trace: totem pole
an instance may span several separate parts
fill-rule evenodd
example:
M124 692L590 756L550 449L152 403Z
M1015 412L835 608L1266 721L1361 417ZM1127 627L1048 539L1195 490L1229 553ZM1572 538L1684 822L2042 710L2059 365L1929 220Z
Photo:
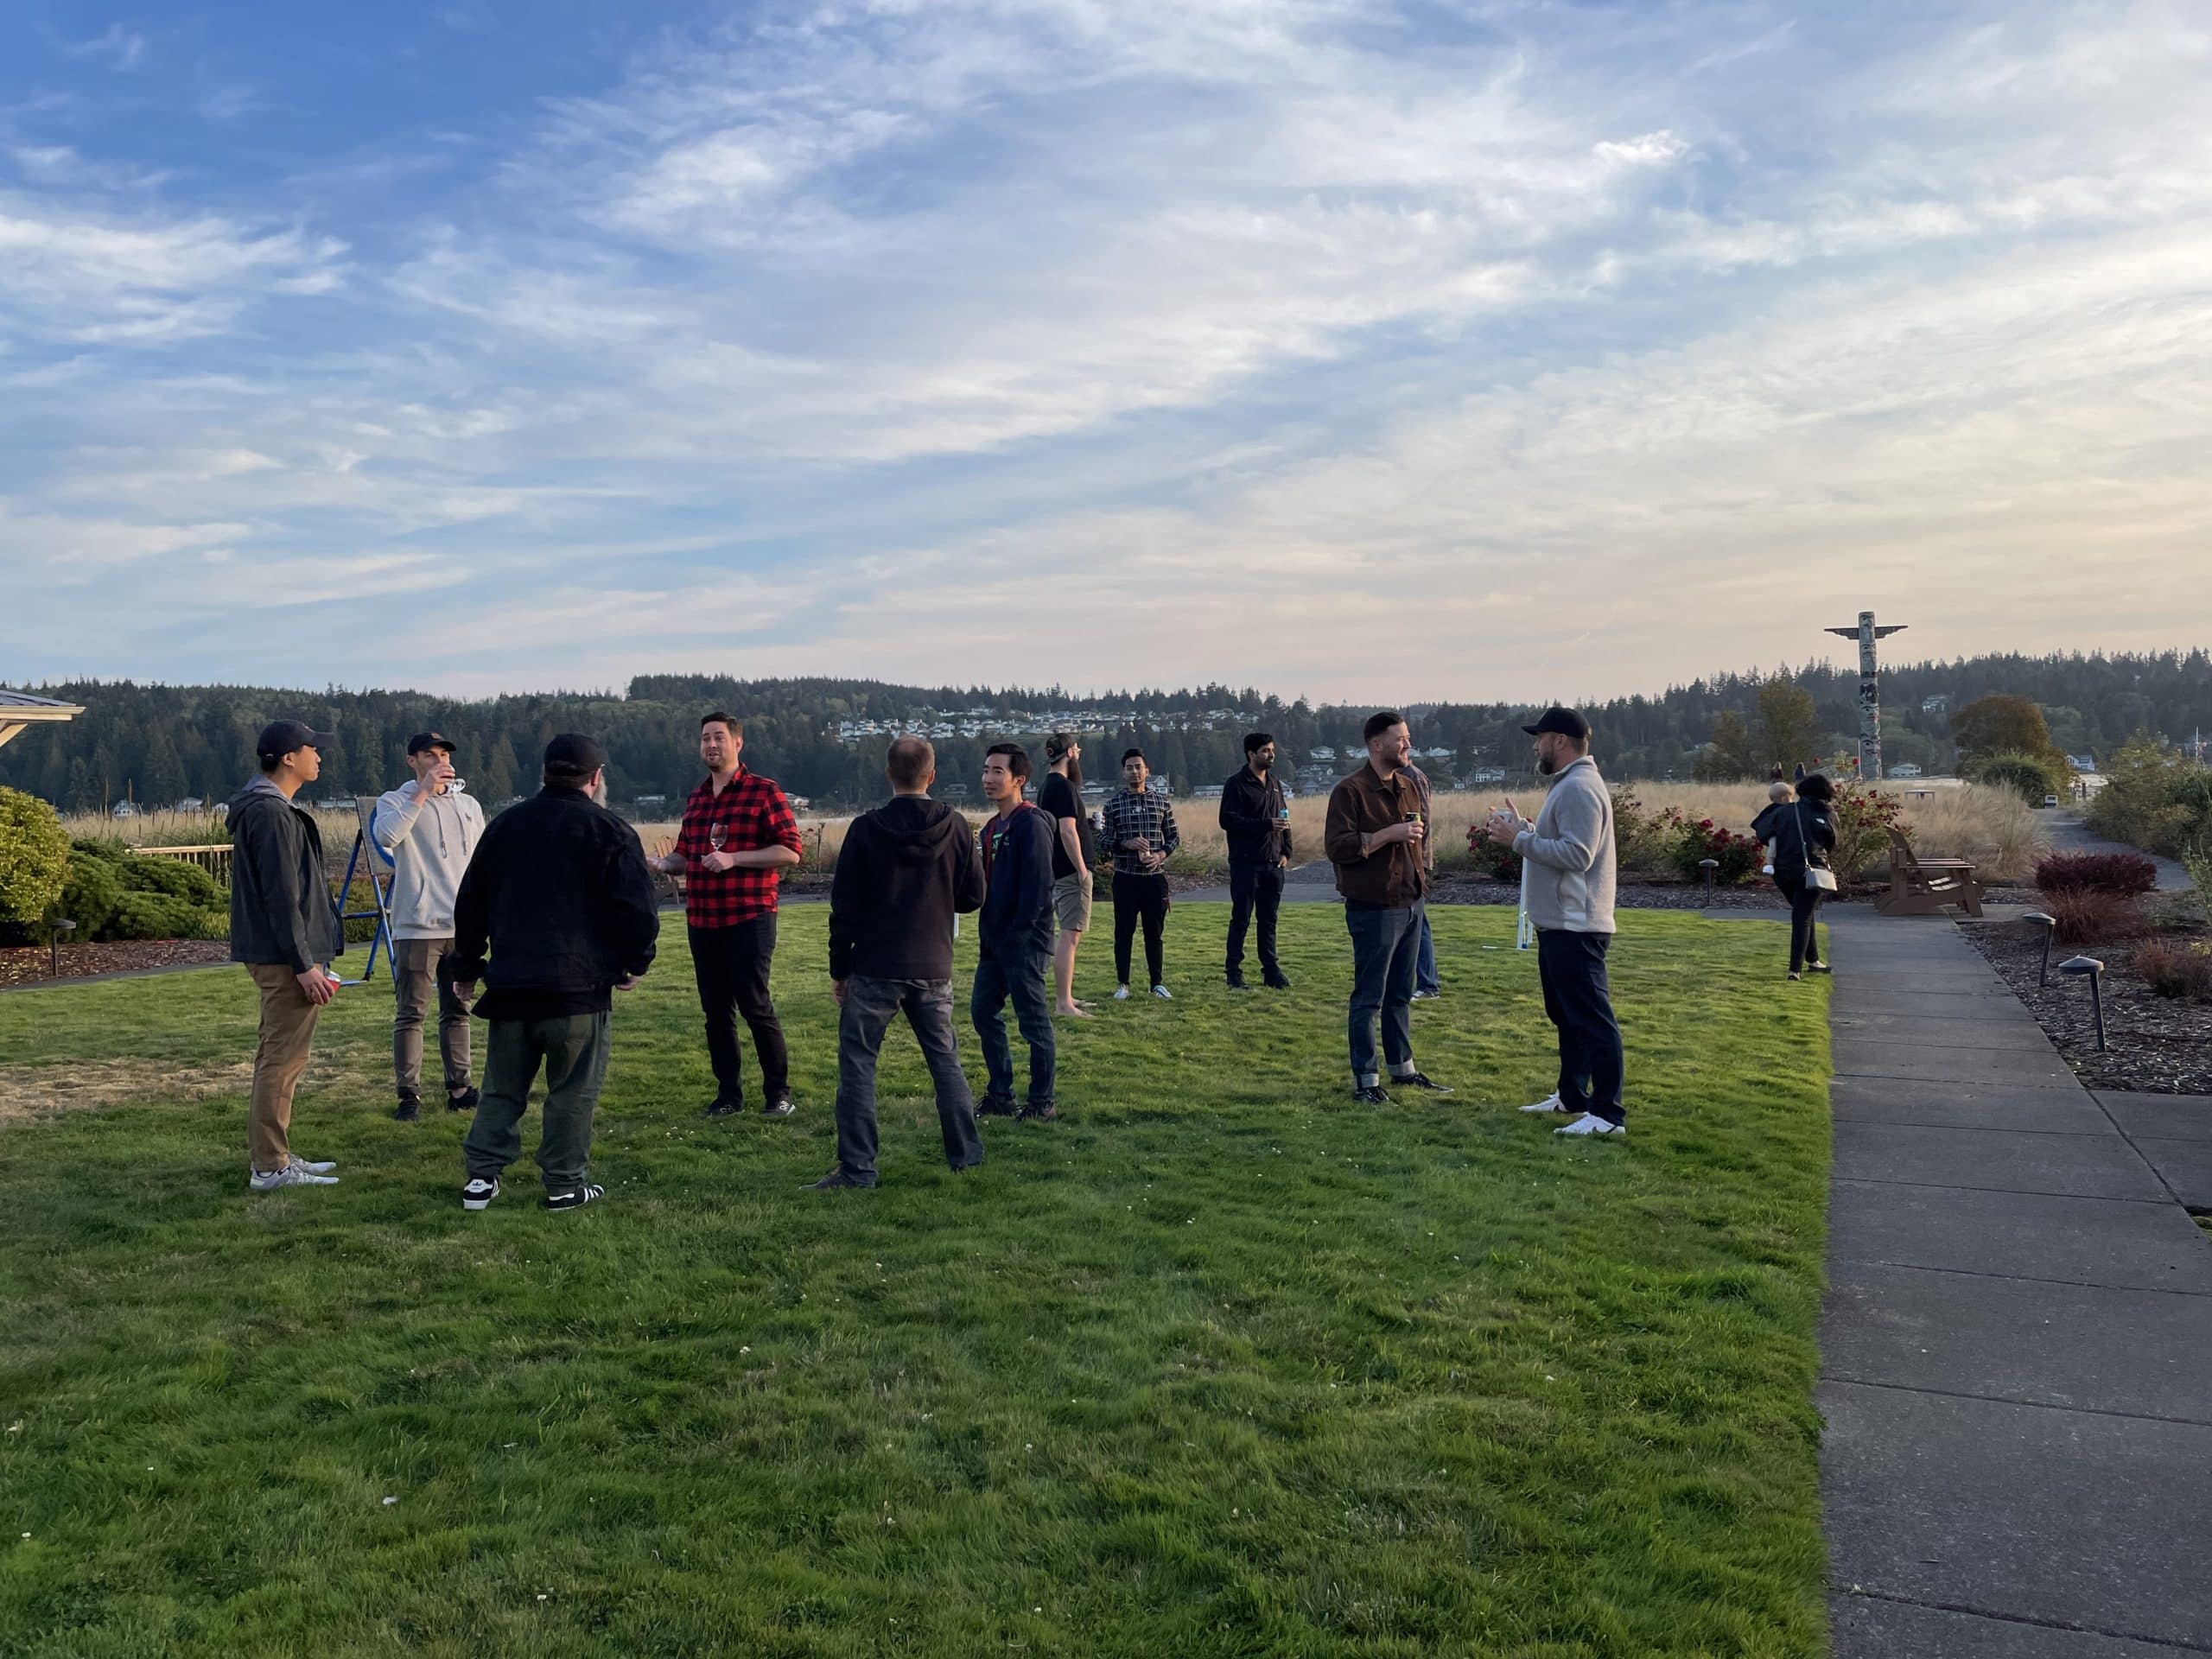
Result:
M1846 638L1856 638L1859 647L1859 769L1862 779L1878 779L1884 776L1881 755L1879 701L1875 641L1903 631L1907 625L1876 626L1872 611L1862 611L1854 627L1830 627L1825 631Z

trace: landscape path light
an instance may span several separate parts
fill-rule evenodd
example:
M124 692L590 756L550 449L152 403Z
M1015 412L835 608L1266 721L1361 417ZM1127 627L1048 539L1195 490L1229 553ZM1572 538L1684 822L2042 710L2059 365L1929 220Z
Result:
M2055 917L2042 912L2031 912L2023 918L2025 922L2041 931L2043 936L2038 981L2039 988L2047 985L2056 921Z
M2060 964L2059 971L2063 975L2087 976L2091 990L2097 1052L2107 1051L2106 1030L2101 1009L2101 977L2106 965L2101 961L2083 955L2075 957Z
M1708 857L1699 861L1699 868L1702 874L1704 887L1703 906L1709 907L1713 899L1715 876L1719 862L1715 859Z
M64 936L73 931L78 925L73 919L56 918L50 923L49 951L49 966L50 976L59 976L59 946Z

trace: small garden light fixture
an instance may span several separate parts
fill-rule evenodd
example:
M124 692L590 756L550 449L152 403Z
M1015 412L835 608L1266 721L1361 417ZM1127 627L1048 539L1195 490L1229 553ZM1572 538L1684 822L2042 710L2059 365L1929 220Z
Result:
M2106 965L2101 961L2083 955L2072 957L2060 964L2059 970L2063 975L2087 976L2091 990L2097 1052L2107 1051L2106 1030L2101 1009L2101 977Z
M2024 922L2042 931L2042 948L2038 977L2039 988L2047 985L2056 922L2056 918L2044 912L2031 912L2023 918Z
M73 919L55 918L49 922L49 976L59 976L59 946L65 936L76 931L77 924Z
M1708 857L1698 861L1703 880L1703 905L1708 908L1713 899L1716 873L1719 867L1719 860Z

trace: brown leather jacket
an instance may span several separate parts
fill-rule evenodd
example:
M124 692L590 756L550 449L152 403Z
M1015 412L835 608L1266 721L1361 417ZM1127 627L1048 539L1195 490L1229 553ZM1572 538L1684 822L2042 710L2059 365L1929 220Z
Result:
M1427 881L1418 849L1408 842L1396 842L1363 855L1361 840L1418 812L1427 815L1419 790L1405 771L1397 772L1387 785L1378 779L1371 765L1363 764L1357 772L1338 782L1329 797L1324 847L1335 868L1338 889L1348 903L1393 907L1407 907L1424 898Z

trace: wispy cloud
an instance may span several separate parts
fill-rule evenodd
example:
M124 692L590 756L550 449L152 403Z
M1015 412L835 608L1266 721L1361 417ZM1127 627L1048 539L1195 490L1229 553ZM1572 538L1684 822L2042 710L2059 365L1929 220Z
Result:
M1492 0L1450 12L1378 1L791 3L703 33L658 35L596 86L512 118L287 158L281 181L213 179L15 114L0 129L15 181L0 188L0 563L46 613L173 673L227 671L223 616L255 569L352 571L372 616L435 591L450 619L416 640L410 677L483 688L706 663L942 677L961 660L1041 679L1211 677L1376 697L1610 690L1815 650L1829 613L1922 600L1930 568L1951 572L1974 603L1915 624L1925 648L2154 643L2212 632L2212 607L2177 579L2207 541L2212 365L2212 25L2181 0L1811 14L1768 0L1603 10ZM86 612L79 562L143 545L220 572L174 583L158 623ZM301 616L296 671L378 676L374 628ZM112 671L29 632L0 617L16 661ZM469 6L431 24L464 35L493 18Z
M146 57L148 41L144 33L126 28L119 22L111 22L98 35L75 41L56 35L48 35L54 50L67 58L99 61L121 72L137 68Z

